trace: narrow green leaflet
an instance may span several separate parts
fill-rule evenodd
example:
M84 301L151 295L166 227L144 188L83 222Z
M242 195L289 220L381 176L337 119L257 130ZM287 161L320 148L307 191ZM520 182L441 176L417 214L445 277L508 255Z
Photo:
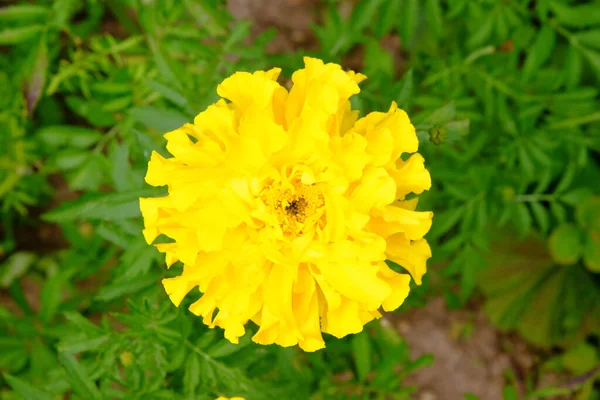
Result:
M5 373L3 376L8 384L13 388L13 390L27 400L54 400L54 397L50 394L42 391L32 386L27 382L15 376Z
M371 353L371 344L366 330L363 330L361 333L357 334L352 337L352 346L355 365L359 381L364 382L372 368Z
M544 65L552 53L556 42L556 33L552 26L545 25L539 32L529 52L523 68L523 73L522 77L524 81L529 81L533 75L538 71L540 67Z
M43 214L43 219L52 222L65 222L80 219L99 219L107 221L138 217L141 215L139 207L139 197L151 197L157 193L156 189L147 188L129 192L102 194L89 193L74 201L66 203L55 209Z
M7 28L3 30L0 30L0 45L14 45L28 40L34 38L42 32L44 28L42 25L32 25L34 26L29 26L14 28Z
M59 353L59 360L67 372L69 381L71 384L74 391L80 396L86 399L95 400L102 400L103 398L97 386L90 378L89 373L79 362L74 355L67 353Z

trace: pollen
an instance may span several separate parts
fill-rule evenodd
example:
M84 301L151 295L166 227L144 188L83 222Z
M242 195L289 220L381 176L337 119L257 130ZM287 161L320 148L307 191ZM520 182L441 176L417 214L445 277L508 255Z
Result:
M276 216L278 222L276 228L279 227L284 235L290 238L294 238L305 233L310 230L319 230L323 228L326 223L323 196L315 185L305 185L298 181L291 183L274 183L265 188L262 195L272 214Z

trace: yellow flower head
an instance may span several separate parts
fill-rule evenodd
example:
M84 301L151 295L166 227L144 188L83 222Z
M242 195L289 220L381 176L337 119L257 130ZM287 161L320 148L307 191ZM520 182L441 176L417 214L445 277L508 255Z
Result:
M305 67L292 75L293 86L289 91L276 82L280 70L235 73L218 85L217 92L223 98L199 114L192 123L165 134L170 159L153 152L145 181L154 186L168 185L169 194L164 197L139 199L145 225L144 236L150 245L161 233L173 241L155 245L165 255L168 267L178 260L185 266L180 276L162 280L171 301L178 306L186 294L197 287L204 295L189 308L208 325L223 327L227 339L236 344L245 331L244 325L251 319L260 327L252 339L259 344L297 345L309 352L325 347L321 331L339 337L362 331L363 325L381 315L378 308L388 311L398 308L408 295L410 276L392 271L385 263L386 258L402 265L419 285L426 270L426 260L432 255L424 236L430 228L433 212L415 212L416 198L404 200L409 193L419 194L431 187L430 175L418 150L418 139L406 113L393 104L387 112L373 112L357 120L358 112L351 110L349 98L360 91L358 85L366 76L342 70L339 65L305 57Z
M227 398L220 396L222 397L219 397L215 400L245 400L245 399L241 397L237 397Z

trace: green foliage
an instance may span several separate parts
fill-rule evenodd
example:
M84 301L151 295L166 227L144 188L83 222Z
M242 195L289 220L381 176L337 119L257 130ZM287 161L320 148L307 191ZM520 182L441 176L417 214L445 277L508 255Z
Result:
M142 241L138 198L162 193L143 184L150 151L165 152L161 134L183 124L216 99L215 86L236 70L257 70L280 64L286 77L301 64L301 55L310 54L357 69L369 76L353 105L363 112L387 108L392 99L408 112L416 128L434 184L421 199L422 208L435 210L434 225L428 237L433 249L433 264L444 262L445 268L430 270L421 289L413 291L406 305L419 306L429 295L443 294L452 308L462 307L477 290L486 295L486 313L501 329L517 331L528 340L543 347L563 346L560 367L578 374L598 360L596 340L600 334L600 222L599 193L600 115L598 108L600 73L600 3L593 1L360 0L349 10L336 1L320 2L313 31L318 49L272 56L264 49L277 32L271 29L251 39L251 23L232 20L221 0L196 0L41 0L7 3L0 11L0 214L0 286L10 300L0 308L0 366L4 399L82 398L201 399L239 395L252 399L408 398L413 389L400 384L409 371L431 364L430 356L412 361L405 342L386 324L373 323L361 334L342 340L329 340L327 349L313 354L252 344L249 331L238 346L223 340L221 331L208 329L184 308L173 307L157 283L165 275L162 258ZM52 236L64 237L52 252L40 251L26 240L43 223L53 227ZM509 385L504 398L517 398ZM361 57L356 65L348 65L357 52Z

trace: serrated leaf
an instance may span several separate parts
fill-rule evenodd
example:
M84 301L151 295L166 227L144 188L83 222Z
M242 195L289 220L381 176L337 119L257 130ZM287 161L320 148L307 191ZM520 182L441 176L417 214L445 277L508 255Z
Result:
M542 65L546 63L552 53L556 42L556 33L553 27L549 25L544 25L540 30L532 46L528 51L526 60L523 69L522 77L525 82L530 80L533 75L537 72Z
M364 330L352 337L352 349L358 380L364 383L372 367L371 352L371 344L367 332Z
M581 232L573 224L563 224L554 229L548 241L550 253L557 264L570 265L576 263L581 256L582 252Z

